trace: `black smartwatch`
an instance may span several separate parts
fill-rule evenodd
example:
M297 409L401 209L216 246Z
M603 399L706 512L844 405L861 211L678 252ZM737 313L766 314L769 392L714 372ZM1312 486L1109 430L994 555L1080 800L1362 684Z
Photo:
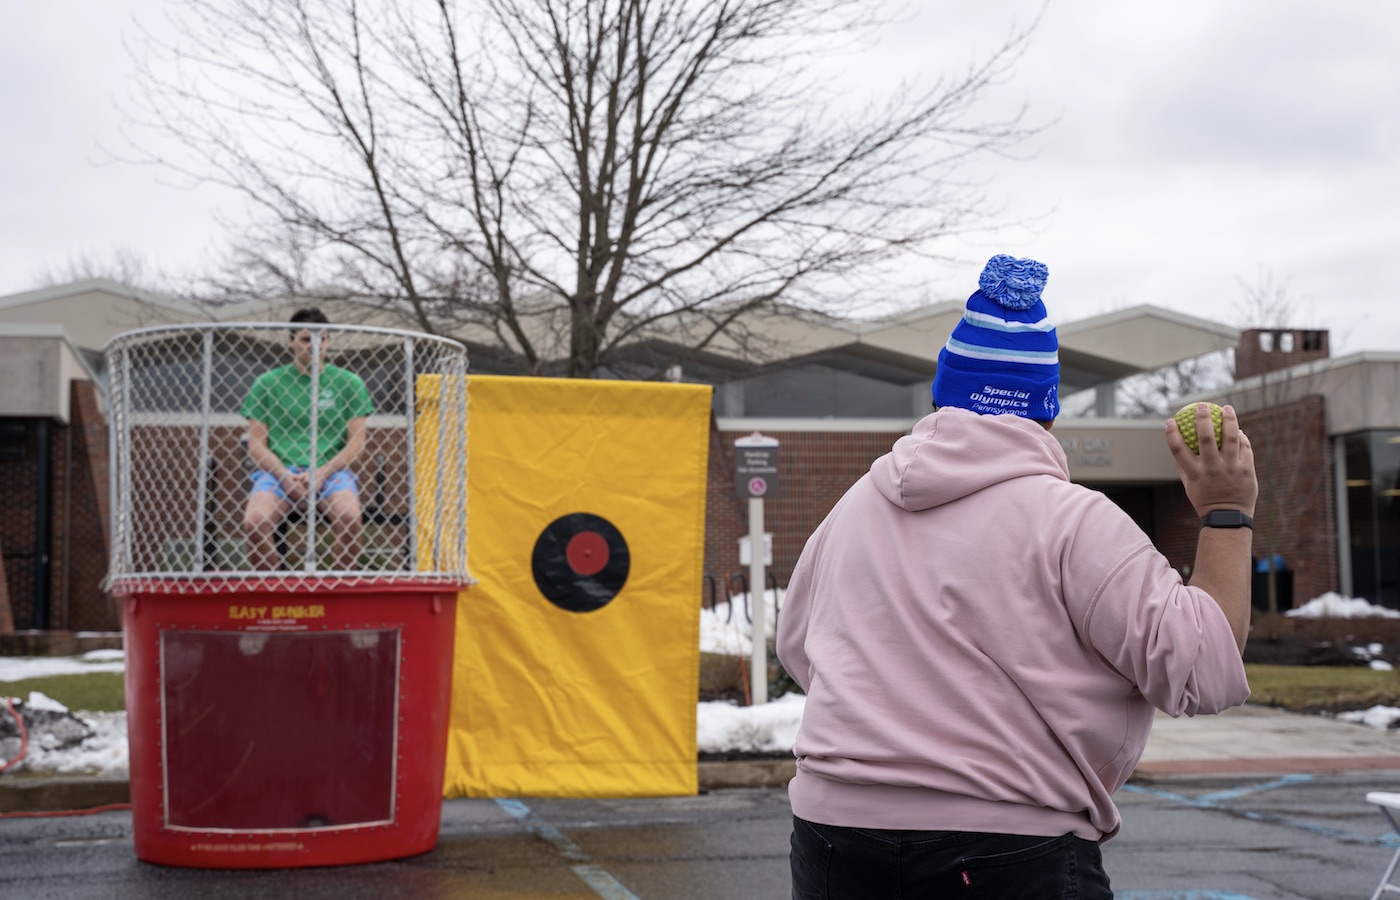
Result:
M1253 519L1239 510L1214 510L1207 513L1201 520L1202 527L1213 528L1253 528Z

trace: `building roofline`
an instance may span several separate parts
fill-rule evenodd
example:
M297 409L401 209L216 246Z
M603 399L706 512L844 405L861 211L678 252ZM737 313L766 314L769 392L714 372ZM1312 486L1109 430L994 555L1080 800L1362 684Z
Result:
M953 300L946 300L876 318L853 320L836 320L835 327L847 330L860 337L870 333L882 331L890 328L910 325L923 319L941 316L963 309L965 301Z
M61 340L84 371L91 382L99 388L99 393L103 394L105 409L105 392L102 388L102 383L98 374L89 363L82 349L75 344L63 325L55 323L22 323L0 322L0 337L51 338Z
M1291 366L1260 373L1232 383L1219 390L1208 392L1212 395L1220 395L1231 390L1246 391L1282 381L1313 377L1331 371L1335 371L1346 367L1371 363L1400 363L1400 351L1362 350L1339 357L1325 357L1302 362Z
M118 296L127 297L180 314L209 319L214 318L209 310L174 296L132 287L110 279L94 278L57 285L52 285L0 297L0 310L11 309L92 292L104 292Z
M1233 343L1239 340L1241 330L1232 326L1150 304L1141 304L1134 306L1068 322L1062 325L1057 323L1057 331L1061 334L1075 334L1106 327L1141 318L1155 318L1165 320L1182 327L1200 331L1226 339Z
M11 337L58 337L72 343L64 325L56 323L0 322L0 336Z

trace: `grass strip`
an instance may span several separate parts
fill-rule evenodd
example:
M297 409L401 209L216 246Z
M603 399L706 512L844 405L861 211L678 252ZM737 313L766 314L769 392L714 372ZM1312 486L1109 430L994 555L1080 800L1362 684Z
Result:
M1251 702L1302 712L1338 712L1368 708L1374 705L1400 706L1400 672L1374 670L1366 667L1318 666L1292 666L1257 664L1245 664L1251 690Z
M100 712L107 711L119 711L125 709L124 696L124 675L119 672L96 672L92 673L46 676L6 682L0 680L0 696L11 696L26 700L31 691L38 691L63 704L71 710Z

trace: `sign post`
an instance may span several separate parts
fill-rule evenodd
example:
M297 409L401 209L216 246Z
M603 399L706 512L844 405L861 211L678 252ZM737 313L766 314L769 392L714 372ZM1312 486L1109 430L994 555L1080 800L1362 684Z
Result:
M736 439L736 491L740 497L748 497L750 562L749 578L752 616L751 701L755 706L767 702L767 686L765 561L763 552L764 528L764 499L778 495L778 441L754 431L750 436Z

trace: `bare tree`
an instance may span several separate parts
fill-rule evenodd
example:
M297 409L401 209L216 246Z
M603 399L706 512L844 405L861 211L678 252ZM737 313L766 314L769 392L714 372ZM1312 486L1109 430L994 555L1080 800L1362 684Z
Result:
M130 288L141 290L156 290L165 280L164 276L153 268L140 254L130 248L120 247L106 255L84 251L70 257L66 263L58 266L48 266L36 273L35 280L40 288L93 279L108 279Z
M1118 387L1118 413L1127 418L1171 417L1176 411L1174 405L1183 397L1200 397L1217 393L1231 382L1232 362L1229 352L1225 351L1185 360L1123 380Z
M132 116L132 143L141 158L236 190L249 200L256 220L236 252L231 293L306 292L330 285L407 311L423 330L446 331L498 350L509 370L587 376L626 365L629 351L645 345L696 352L722 336L741 340L744 316L761 309L833 307L860 277L913 253L933 254L936 239L987 224L976 187L960 178L961 164L974 154L1005 151L1028 133L1021 113L990 121L976 118L975 103L1003 80L1026 45L1030 29L1016 30L987 58L919 90L903 88L885 103L853 109L822 60L876 21L867 0L297 0L192 0L181 5L170 41L148 36L138 45L142 92Z

